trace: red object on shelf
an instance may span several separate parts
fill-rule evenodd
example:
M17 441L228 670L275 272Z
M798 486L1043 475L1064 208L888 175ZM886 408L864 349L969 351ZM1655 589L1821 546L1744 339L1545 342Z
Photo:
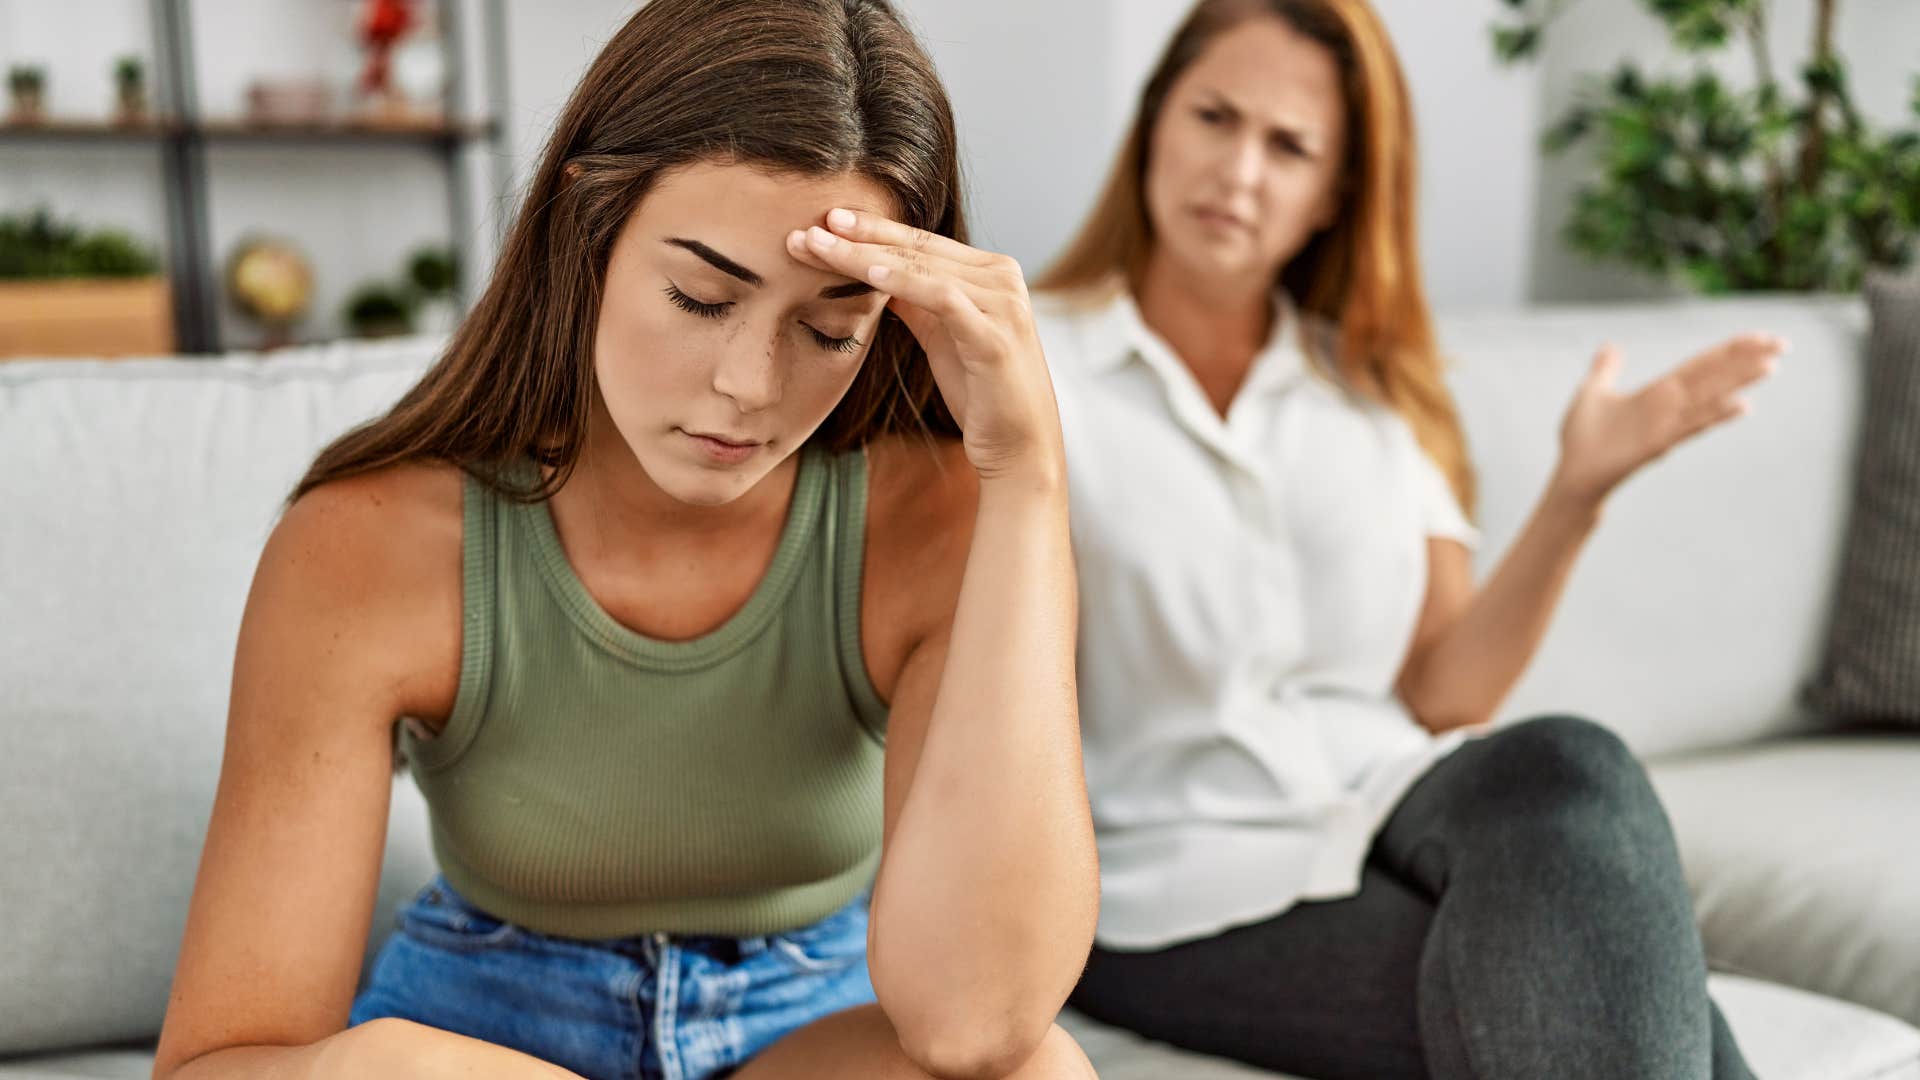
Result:
M419 22L412 0L366 0L359 22L360 39L367 50L367 62L359 81L359 89L366 94L385 95L391 93L389 60L392 46Z

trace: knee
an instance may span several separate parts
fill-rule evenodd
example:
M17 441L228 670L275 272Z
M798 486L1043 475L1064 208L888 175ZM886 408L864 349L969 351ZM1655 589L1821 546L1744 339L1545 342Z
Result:
M1558 715L1528 719L1489 736L1485 747L1494 781L1508 798L1525 804L1518 808L1531 815L1557 816L1568 813L1588 812L1615 817L1658 805L1642 766L1619 736L1601 725L1578 716Z

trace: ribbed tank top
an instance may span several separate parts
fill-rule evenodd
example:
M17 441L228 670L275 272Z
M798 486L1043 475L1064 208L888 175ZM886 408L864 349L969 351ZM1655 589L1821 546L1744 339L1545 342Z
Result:
M547 503L516 504L468 477L464 497L462 661L455 707L437 737L411 720L398 737L429 810L433 847L442 872L458 892L498 917L550 935L605 938L660 932L746 937L779 932L817 921L848 903L871 883L881 848L884 708L864 669L859 622L866 493L864 454L834 454L803 448L790 507L772 563L744 607L718 629L679 643L649 638L621 625L592 598L565 557ZM517 479L536 478L528 461Z

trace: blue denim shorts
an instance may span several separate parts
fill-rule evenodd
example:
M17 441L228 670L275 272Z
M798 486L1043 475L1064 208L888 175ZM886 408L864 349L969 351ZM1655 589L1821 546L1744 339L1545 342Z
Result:
M726 1076L772 1043L823 1016L875 1001L866 961L867 900L864 896L817 923L789 932L745 939L655 934L600 941L553 937L492 917L457 894L438 877L399 914L398 927L376 957L367 986L355 999L349 1024L396 1016L521 1050L594 1080L702 1080Z

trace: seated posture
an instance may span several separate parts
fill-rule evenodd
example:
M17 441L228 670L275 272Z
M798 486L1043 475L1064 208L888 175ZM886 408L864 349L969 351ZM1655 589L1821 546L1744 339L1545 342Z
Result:
M1707 996L1704 956L1666 817L1640 767L1610 732L1579 717L1544 717L1483 731L1534 653L1576 557L1620 482L1672 446L1743 411L1738 391L1766 373L1781 343L1756 334L1720 344L1630 396L1613 389L1618 357L1603 350L1563 421L1559 464L1531 518L1484 587L1471 582L1471 472L1434 343L1415 250L1413 131L1401 74L1378 18L1361 0L1205 0L1180 29L1151 78L1108 188L1076 244L1041 283L1040 329L1055 376L1071 474L1074 541L1082 586L1081 708L1104 891L1095 952L1072 1002L1097 1018L1188 1047L1322 1080L1746 1077L1740 1053Z
M301 482L262 555L240 632L224 762L156 1064L157 1077L895 1078L1092 1076L1079 1047L1052 1022L1084 966L1097 912L1097 870L1077 735L1073 587L1062 438L1021 272L1010 259L966 246L954 121L930 62L884 0L652 0L604 47L565 108L487 287L438 362L390 412L327 447ZM396 741L428 803L440 875L411 902L356 997L380 872Z

